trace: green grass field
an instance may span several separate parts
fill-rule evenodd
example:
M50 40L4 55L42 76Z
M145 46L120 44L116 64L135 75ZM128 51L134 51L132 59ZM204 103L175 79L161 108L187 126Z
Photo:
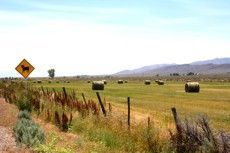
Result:
M216 82L206 82L200 83L200 93L185 93L184 88L184 82L166 82L166 84L162 86L157 85L152 81L152 85L144 85L144 81L130 81L126 84L119 84L114 80L108 80L108 84L105 86L105 90L99 91L102 97L106 99L106 101L111 103L115 106L121 108L126 108L127 98L129 95L131 98L131 104L132 112L140 112L137 114L149 115L158 121L165 125L172 121L171 107L176 107L179 114L182 118L194 119L200 115L207 115L209 119L211 124L215 129L230 132L230 83ZM92 99L97 100L95 92L91 89L92 85L85 80L80 80L76 81L72 81L69 83L63 83L63 81L59 83L53 83L44 82L41 84L33 84L33 86L39 87L41 86L50 88L54 88L57 90L61 90L62 87L66 87L67 91L75 90L79 99L82 99L81 93L84 93L87 99Z

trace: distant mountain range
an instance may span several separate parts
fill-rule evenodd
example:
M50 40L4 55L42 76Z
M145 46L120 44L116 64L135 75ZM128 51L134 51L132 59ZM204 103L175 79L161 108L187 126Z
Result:
M201 61L192 62L191 65L198 65L213 64L217 65L226 64L230 64L230 58L217 58L209 60Z
M155 74L164 75L168 75L172 73L186 74L190 72L202 74L230 74L230 58L215 58L215 59L200 61L193 62L188 64L161 64L146 66L139 68L131 70L127 70L121 71L113 75L118 76L138 76L157 75Z

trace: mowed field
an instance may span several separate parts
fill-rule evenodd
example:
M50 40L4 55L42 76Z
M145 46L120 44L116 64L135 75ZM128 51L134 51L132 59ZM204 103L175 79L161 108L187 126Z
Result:
M230 82L200 82L200 93L186 93L184 90L184 82L166 82L165 85L157 85L153 80L151 85L145 85L144 81L132 81L128 80L128 83L121 84L117 84L117 80L107 80L108 82L105 86L105 90L99 90L101 97L112 104L113 108L118 108L126 113L128 95L131 99L131 115L135 116L136 114L141 119L149 116L159 123L166 127L171 123L172 123L173 119L171 112L171 107L176 107L179 114L182 119L187 118L192 120L195 119L201 115L205 115L208 117L211 124L216 130L222 130L230 132ZM77 99L82 99L81 93L85 94L86 99L92 99L98 101L95 92L97 92L92 90L92 84L87 82L86 80L75 80L68 83L64 83L64 81L60 81L60 83L43 81L42 84L33 84L36 88L41 86L50 88L55 88L55 90L62 90L61 87L66 87L67 91L75 90L77 94Z

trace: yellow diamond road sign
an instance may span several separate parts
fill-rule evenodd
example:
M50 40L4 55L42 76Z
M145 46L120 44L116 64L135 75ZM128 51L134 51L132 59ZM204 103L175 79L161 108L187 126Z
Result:
M20 63L15 69L25 78L27 78L34 69L34 67L25 59L23 59Z

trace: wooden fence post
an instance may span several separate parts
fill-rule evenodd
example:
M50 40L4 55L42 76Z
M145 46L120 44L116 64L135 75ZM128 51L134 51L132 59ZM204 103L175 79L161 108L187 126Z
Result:
M97 93L96 91L97 97L98 99L103 113L106 118L106 111L103 104L101 100L101 98L98 91Z
M174 106L173 108L171 108L174 119L176 126L177 132L177 136L176 134L177 138L176 137L177 140L177 152L181 153L182 151L183 153L182 140L182 130L181 123L177 114L176 109Z
M130 97L127 98L128 110L128 128L130 131Z
M177 132L180 133L181 133L182 128L181 127L180 121L177 114L176 109L174 106L173 108L171 108L174 119L176 126Z

